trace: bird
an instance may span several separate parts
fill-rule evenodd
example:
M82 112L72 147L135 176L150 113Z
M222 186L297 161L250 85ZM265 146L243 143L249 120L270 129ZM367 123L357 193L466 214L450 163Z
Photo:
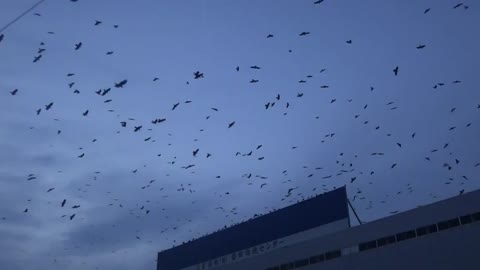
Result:
M79 50L82 46L82 42L78 42L80 43L75 44L75 50Z
M118 28L120 26L118 25L113 25L114 28Z
M135 126L134 128L134 132L137 132L141 130L142 126Z
M72 82L68 84L70 89L71 88L72 88L75 83L73 82Z
M276 99L276 100L280 100L280 94L277 94Z
M27 213L28 212L28 208L27 208L22 212Z
M319 4L323 2L325 0L318 0L313 3L315 4Z
M36 110L36 114L39 115L41 112L41 108L40 108Z
M428 8L424 11L424 14L428 13L428 12L432 9Z
M95 24L93 25L97 26L101 24L102 22L103 21L95 20Z
M298 83L306 83L306 81L304 80L299 80Z
M2 42L4 38L4 34L0 34L0 42Z
M47 193L52 191L56 188L49 188L46 192L47 192Z
M14 96L18 93L18 89L14 89L13 91L10 91L10 93L13 97Z
M111 88L106 88L108 89L103 89L103 93L102 91L101 96L105 96L107 94L111 91Z
M77 157L79 158L83 158L85 155L85 153L82 153L82 154Z
M398 74L399 68L397 65L394 70L393 68L393 71L396 77Z
M206 158L209 158L211 155L212 154L207 153Z
M356 177L352 177L350 181L350 183L353 183L356 179Z
M255 83L259 82L259 80L253 79L252 80L251 78L250 83Z
M198 148L192 152L194 157L196 157L197 153L198 155L199 149Z
M75 209L80 207L80 205L76 205L72 206L72 209Z
M230 128L234 126L235 125L235 121L234 121L230 123L229 122L228 128Z
M457 9L459 7L463 5L463 3L458 3L460 4L456 4L453 8L453 9Z
M270 34L269 35L268 33L267 38L271 38L275 36L274 35Z
M89 110L85 110L87 111L83 112L83 116L87 116L89 112Z
M426 47L426 45L420 44L422 45L419 45L415 48L419 49L422 49Z
M346 43L348 44L352 44L352 40L347 40Z
M212 108L214 107L210 108L215 111L219 111L218 110L217 108Z
M128 122L123 121L121 122L120 123L122 127L126 127L127 123Z
M303 93L297 93L297 97L303 97Z
M310 34L310 32L302 32L298 35L301 36L305 36Z
M154 77L153 81L155 82L156 81L160 79L158 77Z
M391 167L392 169L397 166L397 164L395 163L394 164L393 163Z
M261 184L260 188L262 188L268 184L266 183L262 183L264 184Z
M123 88L128 81L129 80L125 79L119 82L120 83L115 83L115 87L118 88Z
M34 58L33 63L35 63L39 61L42 57L41 53L40 55L39 55L35 57Z
M254 66L250 66L251 69L261 69L259 66L255 65Z
M105 54L107 55L111 55L115 52L112 51L109 51Z
M197 71L193 73L194 77L194 79L204 78L204 74L199 71Z
M263 145L258 145L256 148L256 150L260 149L262 146Z
M176 107L181 103L177 102L179 103L175 103L172 108L172 111L176 109Z
M74 90L75 95L76 94L80 94L80 92L77 88L76 90Z
M73 217L74 218L76 214L74 214L69 217L71 221L72 219L73 221Z
M54 103L52 102L48 103L50 104L45 105L45 109L48 110L52 108L50 107L52 107Z
M64 199L61 204L61 207L64 207L66 203L66 199Z

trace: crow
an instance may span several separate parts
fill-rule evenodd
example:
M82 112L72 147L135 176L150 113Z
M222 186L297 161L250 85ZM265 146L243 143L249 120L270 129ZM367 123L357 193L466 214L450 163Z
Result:
M348 44L352 44L352 40L347 40L346 43Z

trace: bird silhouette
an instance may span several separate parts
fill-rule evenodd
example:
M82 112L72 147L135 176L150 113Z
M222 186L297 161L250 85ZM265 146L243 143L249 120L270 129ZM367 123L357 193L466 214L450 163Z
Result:
M115 87L118 88L123 88L123 86L125 86L128 81L128 80L125 79L125 80L120 81L119 83L115 83Z
M13 97L14 96L18 93L18 89L14 89L13 91L10 91L10 93Z
M204 74L199 71L197 71L193 73L194 77L194 79L204 78Z
M352 44L352 40L347 40L346 43L348 44Z
M69 216L70 220L74 220L72 219L77 215L75 214L71 215L70 218Z
M428 8L424 11L424 14L428 13L428 12L432 9Z
M415 48L419 49L422 49L426 47L426 45L425 45L421 44L423 45L419 45Z
M235 121L234 121L230 123L229 122L228 128L230 128L234 126L235 125Z
M89 110L85 110L87 111L83 112L83 116L87 116L89 112Z
M85 155L85 153L82 153L82 154L77 157L79 158L83 158Z
M319 4L323 2L325 0L318 0L313 3L315 4Z
M177 107L177 105L178 107L180 103L178 102L179 103L175 103L172 108L172 111L176 109Z
M259 66L255 65L254 66L250 66L251 69L258 69L256 70L261 69Z
M66 199L64 199L61 204L61 207L64 207L66 203Z
M79 50L82 46L82 42L78 42L80 43L75 44L75 50Z
M141 130L142 126L135 126L134 128L134 132L137 132Z
M464 4L462 3L458 3L460 4L456 4L453 8L454 9L456 9L462 6Z
M252 80L251 78L250 83L255 83L259 82L259 80L253 79Z
M302 32L298 35L301 36L305 36L310 34L310 32Z
M397 68L396 66L394 70L393 68L393 71L396 77L398 74L399 68L397 65Z
M45 105L45 109L48 110L50 110L52 107L54 103L52 102L48 103L50 104Z
M198 148L192 152L194 157L196 157L197 153L198 155L199 149Z
M95 24L93 25L97 26L101 24L102 22L103 21L95 20Z
M268 33L267 38L271 38L275 36L274 35L270 34L269 35Z

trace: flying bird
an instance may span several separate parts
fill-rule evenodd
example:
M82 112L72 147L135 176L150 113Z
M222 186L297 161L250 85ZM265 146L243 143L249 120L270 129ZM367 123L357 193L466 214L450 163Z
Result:
M194 77L194 79L204 78L204 74L199 71L197 71L193 73Z
M97 26L101 24L103 22L101 21L95 20L95 24L93 25Z
M172 108L172 111L176 109L177 105L178 107L180 103L178 102L179 103L175 103Z
M199 149L198 148L192 152L194 157L196 157L197 153L198 155Z
M228 128L230 128L234 126L235 125L235 121L234 121L230 123L229 122Z
M424 11L424 14L428 13L428 12L432 9L428 8Z
M310 32L302 32L298 35L301 36L305 36L310 34Z
M318 0L313 3L315 4L319 4L323 2L325 0Z
M419 45L415 48L419 49L422 49L426 47L426 45L420 44L422 45Z
M52 107L54 103L52 102L46 105L45 106L46 111L47 110L51 109L51 107Z
M82 42L78 42L80 43L75 44L75 50L79 50L82 46Z
M254 66L250 66L251 69L258 69L256 70L261 69L259 66L255 65Z
M13 97L14 96L17 94L18 90L19 89L15 89L12 91L10 91L10 93Z
M348 44L352 44L352 40L347 40L346 43Z
M72 219L73 221L73 217L74 218L76 214L74 214L69 217L71 221Z
M397 65L394 70L393 68L393 71L396 77L398 74L399 68Z
M255 83L259 82L259 80L253 79L252 80L251 78L250 83Z
M64 199L61 204L61 207L64 207L66 203L66 199Z
M134 128L134 132L137 132L141 130L142 126L135 126Z
M123 88L123 86L129 81L125 79L125 80L120 81L119 83L115 83L115 87L118 88Z
M83 158L85 155L85 153L82 153L82 154L77 157L79 158Z
M270 34L269 35L268 33L267 38L271 38L275 36L274 35Z
M41 53L40 55L39 55L35 57L34 58L33 63L35 63L39 61L42 57Z
M89 110L86 110L83 114L83 116L87 116L89 112Z

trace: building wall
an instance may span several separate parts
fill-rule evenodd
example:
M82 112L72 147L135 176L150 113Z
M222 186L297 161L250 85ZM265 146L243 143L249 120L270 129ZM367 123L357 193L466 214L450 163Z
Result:
M304 270L321 269L325 270L334 269L404 269L408 267L414 269L480 269L475 261L479 261L476 256L480 256L480 222L473 223L426 235L370 250L358 252L359 244L425 226L466 215L480 212L480 191L476 191L418 208L389 217L324 236L315 238L295 245L288 246L248 260L239 261L223 267L214 268L220 270L265 269L302 259L334 250L342 250L342 256L328 261L299 268Z

